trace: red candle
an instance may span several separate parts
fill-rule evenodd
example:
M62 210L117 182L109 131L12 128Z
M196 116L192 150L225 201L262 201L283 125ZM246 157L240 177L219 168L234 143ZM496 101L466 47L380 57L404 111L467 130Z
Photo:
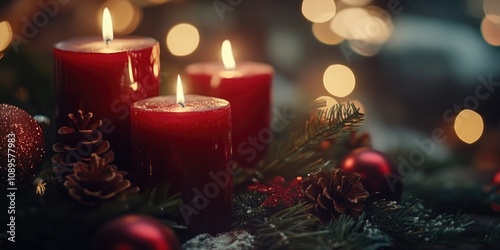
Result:
M266 147L273 135L268 135L269 129L271 101L270 99L273 70L271 66L260 63L246 62L236 65L233 59L229 41L224 41L222 50L224 65L217 63L199 63L190 65L186 68L186 72L188 79L187 92L192 93L218 97L228 100L231 104L232 111L233 137L233 158L241 167L251 167L255 166L265 153Z
M229 230L231 223L232 180L231 149L231 113L229 101L217 98L194 95L187 95L184 102L181 97L178 101L174 96L156 97L138 101L132 105L131 110L135 173L139 178L141 187L153 186L162 182L170 183L173 192L181 192L184 204L180 209L180 215L188 227L189 231L195 234L204 233L216 233Z
M79 109L94 114L95 119L102 119L104 123L103 129L104 139L110 141L112 149L115 153L115 162L121 170L129 170L131 166L130 120L129 116L130 106L135 101L159 95L159 45L157 41L151 38L139 37L127 37L113 40L112 27L106 27L112 30L105 30L106 26L104 22L103 27L103 38L93 37L71 39L55 44L53 52L55 59L55 81L57 96L57 127L67 125L69 113L74 113Z

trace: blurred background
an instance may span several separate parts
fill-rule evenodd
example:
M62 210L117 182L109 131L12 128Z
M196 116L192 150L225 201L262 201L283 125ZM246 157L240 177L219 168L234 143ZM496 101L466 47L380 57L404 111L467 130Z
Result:
M284 105L299 110L318 98L324 99L328 105L353 101L367 114L363 130L370 132L375 148L389 153L397 161L399 156L436 168L445 164L464 167L460 175L439 177L444 184L457 185L463 179L473 175L486 182L500 167L500 66L500 1L492 0L303 0L251 1L247 0L24 0L0 0L0 102L16 105L33 115L40 114L48 116L54 122L55 108L52 45L58 41L78 36L100 36L103 7L109 7L113 19L116 37L125 35L148 36L158 40L161 47L162 94L173 93L176 74L181 73L188 64L203 61L220 61L220 45L225 38L231 40L236 61L256 61L271 64L275 70L273 101L276 106ZM427 177L417 174L412 176L416 183ZM54 138L52 127L47 138Z

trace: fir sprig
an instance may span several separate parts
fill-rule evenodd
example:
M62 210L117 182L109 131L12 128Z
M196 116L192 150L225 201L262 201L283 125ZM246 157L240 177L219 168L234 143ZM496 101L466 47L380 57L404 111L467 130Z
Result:
M497 244L500 240L500 225L488 224L480 229L475 235L479 237L475 238L472 238L472 241L481 243L490 244L496 242Z
M306 174L317 170L322 167L331 166L331 162L318 157L317 148L324 140L330 139L334 139L355 129L364 121L364 116L356 106L350 102L346 104L336 105L329 109L325 110L320 110L314 115L300 125L289 135L285 141L271 144L268 156L259 170L264 176L273 176L279 173L281 175L285 174L285 177L293 177Z
M306 213L307 210L311 209L311 204L300 203L299 204L286 208L268 217L265 224L254 225L254 233L257 237L257 247L260 249L281 249L285 247L292 249L311 249L312 246L317 246L316 237L326 233L326 231L318 231L318 220L317 218Z
M344 214L337 219L326 225L324 229L329 232L322 237L318 237L318 242L323 249L357 249L374 250L383 247L388 247L392 245L392 238L388 235L371 224L369 220L365 219L365 214L363 214L356 220Z
M311 249L318 245L315 237L325 234L327 230L318 230L319 222L317 218L306 213L312 206L303 202L296 205L278 210L270 208L264 208L260 206L263 198L260 194L254 193L252 194L243 194L235 198L234 207L234 211L235 223L232 225L236 228L243 228L249 231L257 237L256 247L259 249L280 249L284 248L297 249Z
M396 245L407 246L418 242L423 245L428 244L446 243L463 232L473 223L467 215L434 215L431 210L424 207L421 201L416 199L404 200L400 205L393 201L385 201L383 200L375 202L367 208L368 218L372 224L395 239Z

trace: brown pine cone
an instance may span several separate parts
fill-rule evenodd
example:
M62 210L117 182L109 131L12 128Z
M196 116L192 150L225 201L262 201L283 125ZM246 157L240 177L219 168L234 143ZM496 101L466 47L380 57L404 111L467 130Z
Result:
M99 204L103 201L111 199L120 194L126 194L130 192L138 191L138 187L131 188L131 184L129 180L123 178L125 172L117 170L116 166L108 164L106 159L99 157L96 153L92 154L90 163L88 164L81 162L75 164L73 174L66 175L64 186L67 187L70 195L72 197L80 203L85 205L92 206Z
M315 204L313 208L310 212L314 214L324 223L334 220L342 214L347 214L355 218L357 218L364 208L364 202L369 195L360 182L360 175L356 173L346 175L344 171L337 169L330 174L324 171L317 172L307 177L302 183L302 188L304 192L304 198L309 202Z
M54 172L60 177L61 181L65 175L73 172L73 168L76 163L82 162L87 164L90 162L91 154L96 154L104 159L105 159L108 164L114 160L114 154L112 150L110 150L110 144L107 140L103 140L103 135L99 128L102 126L102 121L98 120L89 125L89 123L93 115L91 112L84 115L83 111L78 110L76 114L69 114L70 126L63 126L58 130L58 134L61 135L61 142L53 144L53 150L55 154L52 158L53 168Z

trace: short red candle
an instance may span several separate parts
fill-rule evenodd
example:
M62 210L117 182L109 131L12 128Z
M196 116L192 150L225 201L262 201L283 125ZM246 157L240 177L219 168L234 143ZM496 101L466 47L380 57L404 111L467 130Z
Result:
M231 113L230 104L226 100L210 97L191 95L186 95L184 107L178 104L174 96L158 97L145 99L134 103L131 108L132 127L135 170L136 176L140 177L140 187L154 186L162 182L170 183L174 192L180 191L185 205L180 208L180 213L191 233L216 233L229 230L231 223L232 203L232 171L230 163L231 151Z
M251 167L255 166L265 153L266 146L269 142L269 135L265 132L269 129L271 102L271 88L273 71L272 67L266 64L249 62L238 63L235 69L231 70L226 70L222 64L216 63L201 63L189 65L186 69L186 75L188 80L185 88L188 93L207 95L222 98L227 100L231 103L233 128L233 158L241 167Z
M127 37L106 42L102 38L94 37L72 39L57 43L53 51L55 58L55 81L57 96L57 127L67 125L69 113L74 113L80 109L94 114L95 119L102 119L105 124L103 128L104 138L111 142L111 148L115 153L115 162L121 170L129 170L132 164L130 134L130 105L135 101L159 95L159 46L157 41L151 38L137 37Z

